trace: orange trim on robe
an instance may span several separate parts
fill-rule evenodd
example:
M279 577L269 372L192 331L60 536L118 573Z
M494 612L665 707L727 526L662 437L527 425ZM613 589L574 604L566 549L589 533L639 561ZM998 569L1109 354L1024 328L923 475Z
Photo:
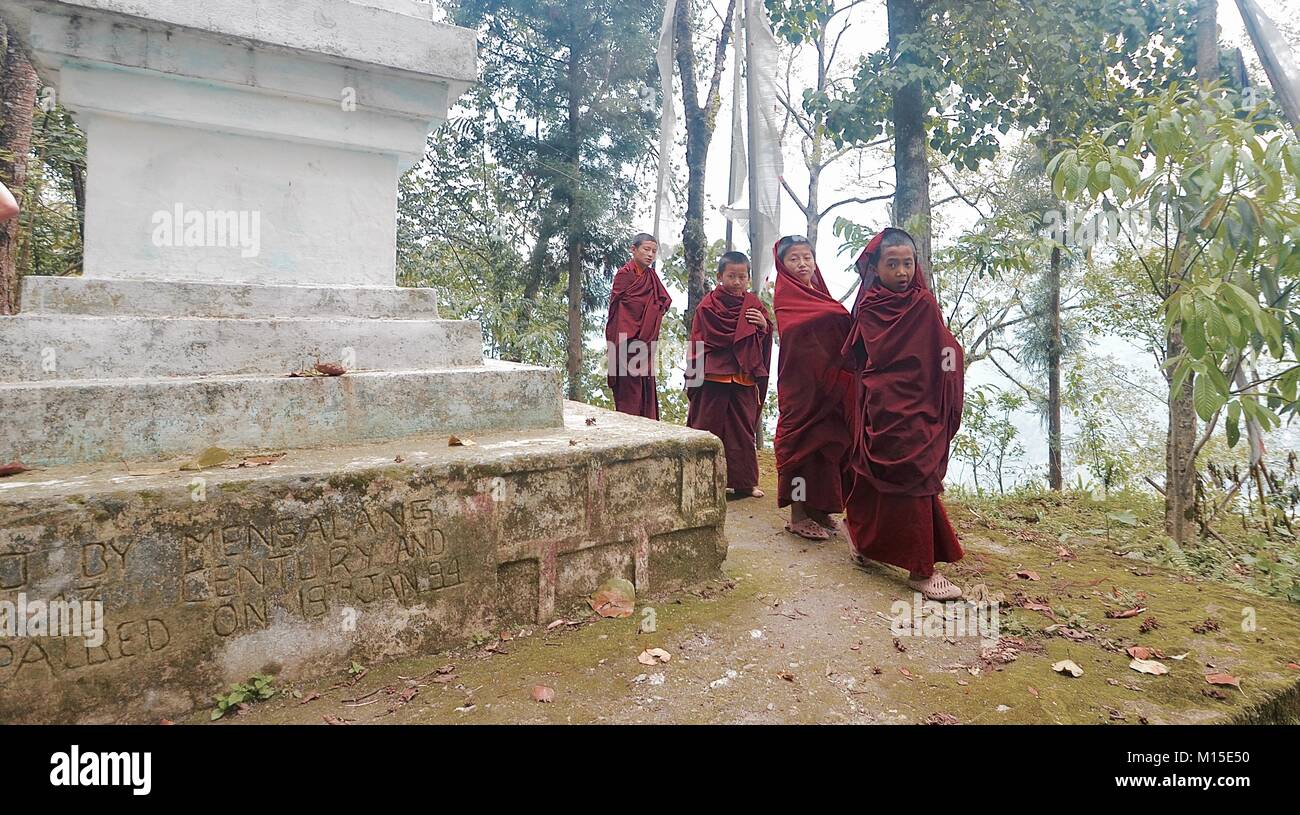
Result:
M754 378L744 373L737 373L733 374L723 374L705 375L704 378L707 381L723 383L729 383L744 386L755 386L756 382Z

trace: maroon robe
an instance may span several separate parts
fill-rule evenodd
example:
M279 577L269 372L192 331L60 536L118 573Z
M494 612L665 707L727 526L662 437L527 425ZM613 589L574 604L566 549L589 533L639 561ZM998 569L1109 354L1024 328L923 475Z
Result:
M687 422L688 427L710 431L722 440L726 457L728 489L745 490L757 486L759 478L756 450L756 431L767 390L772 343L771 319L761 301L751 291L738 298L718 287L703 298L694 315L688 350L687 392L689 403ZM751 308L759 309L768 321L766 328L755 327L744 318L744 312ZM732 380L738 376L751 380L754 384L739 384Z
M846 522L856 550L861 556L930 576L936 562L956 562L964 553L939 498L949 458L949 444L960 426L964 397L964 352L947 327L919 263L909 287L902 292L891 292L867 266L876 258L884 231L871 241L856 262L863 279L853 311L853 324L842 351L858 365L858 403L853 419L853 446L849 458L855 475L846 508Z
M777 276L773 301L780 344L777 391L779 416L773 445L778 473L778 507L791 505L794 480L799 477L803 502L810 508L828 514L842 512L852 478L847 456L852 442L849 420L854 412L854 378L841 352L852 322L848 311L831 296L818 267L807 285L788 269L774 249Z
M671 305L671 298L654 269L639 270L632 259L616 272L613 283L606 329L608 357L608 384L618 411L654 419L659 419L656 379L654 375L655 346L658 340L662 320Z

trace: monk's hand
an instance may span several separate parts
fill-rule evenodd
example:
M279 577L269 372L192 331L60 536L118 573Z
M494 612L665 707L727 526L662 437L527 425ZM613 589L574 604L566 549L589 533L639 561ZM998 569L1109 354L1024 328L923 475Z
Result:
M745 315L748 322L762 329L766 329L767 323L765 317L761 311L755 308L751 308L746 311Z

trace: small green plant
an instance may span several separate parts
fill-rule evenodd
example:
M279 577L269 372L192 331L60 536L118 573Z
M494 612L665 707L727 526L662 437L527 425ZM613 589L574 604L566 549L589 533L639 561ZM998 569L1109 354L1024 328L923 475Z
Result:
M350 665L347 670L349 674L355 677L366 672L367 669L355 660L350 662Z
M215 721L222 718L230 711L248 703L270 700L278 691L272 687L273 677L258 674L250 678L247 683L238 683L231 686L231 690L226 694L215 697L216 706L212 712L211 719Z

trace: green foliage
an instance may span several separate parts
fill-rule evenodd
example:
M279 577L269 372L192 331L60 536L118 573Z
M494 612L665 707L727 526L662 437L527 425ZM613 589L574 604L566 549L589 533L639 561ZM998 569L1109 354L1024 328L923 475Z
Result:
M82 265L82 229L84 218L84 190L86 163L85 138L66 110L57 105L43 103L39 97L33 115L31 150L28 160L23 209L19 216L18 271L20 275L65 275L79 273Z
M1128 214L1126 236L1154 294L1162 301L1164 333L1178 331L1186 350L1178 358L1165 361L1173 393L1192 377L1195 411L1205 423L1215 421L1226 406L1228 435L1233 443L1239 438L1242 418L1254 419L1264 430L1280 426L1281 416L1296 412L1300 377L1300 303L1292 297L1300 283L1300 257L1295 240L1300 231L1300 207L1295 198L1300 171L1300 144L1259 106L1244 108L1240 95L1217 87L1204 93L1176 86L1152 97L1138 113L1098 134L1083 136L1049 163L1055 192L1065 198ZM1234 381L1239 368L1256 380L1242 386ZM1151 226L1134 235L1133 221Z
M896 57L885 48L865 56L849 92L805 93L805 108L824 112L829 130L842 142L866 142L884 133L890 119L893 93L915 80L935 110L927 124L931 148L950 158L956 166L973 169L998 154L1000 137L1013 129L1041 132L1045 143L1058 134L1077 133L1110 121L1136 99L1177 77L1189 75L1192 64L1186 57L1194 26L1186 4L1169 0L1094 0L1078 3L1023 2L1019 0L964 0L923 3L921 30L900 40ZM807 16L808 0L793 4ZM798 36L802 25L796 20L790 36Z
M211 714L211 720L217 720L223 717L232 710L244 705L268 700L278 692L273 686L273 677L259 674L252 677L245 683L237 683L231 686L230 691L214 698L216 705Z
M1017 440L1018 432L1011 420L1011 416L1024 405L1025 399L1012 391L1000 391L988 385L976 387L966 394L961 430L952 442L952 457L970 464L977 496L983 494L980 478L981 472L993 479L999 494L1005 494L1005 471L1009 461L1023 455L1024 450Z

